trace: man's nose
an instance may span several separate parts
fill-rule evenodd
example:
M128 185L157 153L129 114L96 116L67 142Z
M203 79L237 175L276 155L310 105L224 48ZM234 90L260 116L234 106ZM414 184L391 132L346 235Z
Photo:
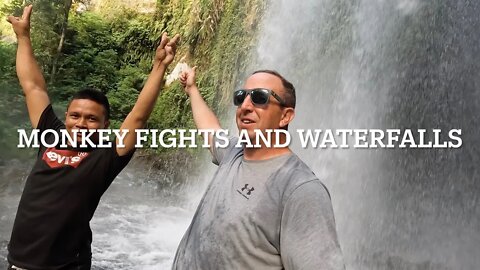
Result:
M86 119L82 117L80 117L75 124L76 127L79 128L85 128L87 127L86 123L87 123Z
M251 95L247 95L242 104L241 103L241 108L242 110L246 110L250 111L253 110L254 105L253 104L251 99Z

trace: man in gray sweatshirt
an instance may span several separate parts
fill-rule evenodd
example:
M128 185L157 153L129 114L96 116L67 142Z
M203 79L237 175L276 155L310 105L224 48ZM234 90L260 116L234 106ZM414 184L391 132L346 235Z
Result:
M287 134L279 132L280 136L272 136L271 145L262 140L257 140L258 133L268 136L267 130L287 130L289 123L293 120L295 112L295 87L276 71L266 70L255 71L247 80L243 88L234 92L233 98L236 108L236 123L239 131L257 147L249 147L247 142L237 145L239 138L230 138L227 147L216 147L225 144L223 139L210 133L208 139L214 163L219 166L200 203L192 221L178 248L172 269L274 269L329 270L344 269L344 263L337 237L333 212L329 194L326 188L314 174L287 146L275 147L275 145L287 145ZM182 74L180 80L190 98L193 116L197 128L202 129L221 130L219 121L203 99L195 84L195 68Z

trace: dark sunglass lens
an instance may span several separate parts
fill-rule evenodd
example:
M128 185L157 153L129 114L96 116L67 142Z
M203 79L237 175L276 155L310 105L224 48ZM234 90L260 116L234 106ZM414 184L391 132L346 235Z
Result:
M253 103L260 105L264 105L268 103L269 95L269 93L265 91L261 90L253 90L251 94L251 98Z
M241 105L245 99L246 95L246 91L242 90L238 90L234 92L234 96L233 101L234 101L234 105L237 106Z

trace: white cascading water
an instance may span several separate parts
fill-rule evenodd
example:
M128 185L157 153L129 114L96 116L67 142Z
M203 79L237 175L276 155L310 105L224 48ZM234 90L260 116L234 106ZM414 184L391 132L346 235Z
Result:
M203 172L194 172L181 183L172 176L153 168L153 164L142 164L138 161L130 164L117 178L104 195L91 223L93 234L92 254L93 252L92 269L171 269L172 262L177 248L192 219L195 210L204 192L208 178L212 175L214 167L206 164L202 166ZM171 165L177 167L172 170L182 170L178 165Z
M364 0L349 1L343 0L278 0L270 2L259 32L255 62L250 69L276 69L295 84L297 91L296 119L290 127L295 152L307 163L329 188L332 198L339 236L348 269L462 269L475 270L480 264L479 200L480 180L478 167L480 134L476 115L480 112L479 63L480 21L478 15L480 3L472 1L434 1L404 0L398 1ZM447 131L454 128L462 129L463 148L457 149L327 149L301 148L296 129L363 129L428 129L439 128Z

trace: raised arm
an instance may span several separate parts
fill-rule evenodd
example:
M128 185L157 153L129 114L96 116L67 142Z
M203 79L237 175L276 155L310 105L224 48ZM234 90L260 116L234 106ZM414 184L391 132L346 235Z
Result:
M25 95L30 120L33 128L37 127L41 114L50 103L46 88L45 80L39 67L34 55L31 43L30 34L30 17L32 10L32 4L24 8L23 15L20 17L9 16L7 20L11 23L13 29L17 37L18 46L16 60L16 70L19 81Z
M195 124L198 129L204 129L217 130L221 129L221 127L218 119L212 110L208 106L201 95L195 81L196 67L195 67L190 70L182 73L180 76L180 81L190 99L193 117ZM213 133L209 133L208 142L210 146L210 151L212 151L213 141Z
M153 67L143 88L132 110L121 125L121 129L127 129L128 132L124 140L125 148L117 148L117 152L119 156L123 156L133 150L136 142L136 136L135 129L139 129L144 127L153 109L161 88L164 75L167 67L173 60L175 55L177 43L179 36L177 35L171 39L170 39L165 32L162 36L161 42L156 51Z

